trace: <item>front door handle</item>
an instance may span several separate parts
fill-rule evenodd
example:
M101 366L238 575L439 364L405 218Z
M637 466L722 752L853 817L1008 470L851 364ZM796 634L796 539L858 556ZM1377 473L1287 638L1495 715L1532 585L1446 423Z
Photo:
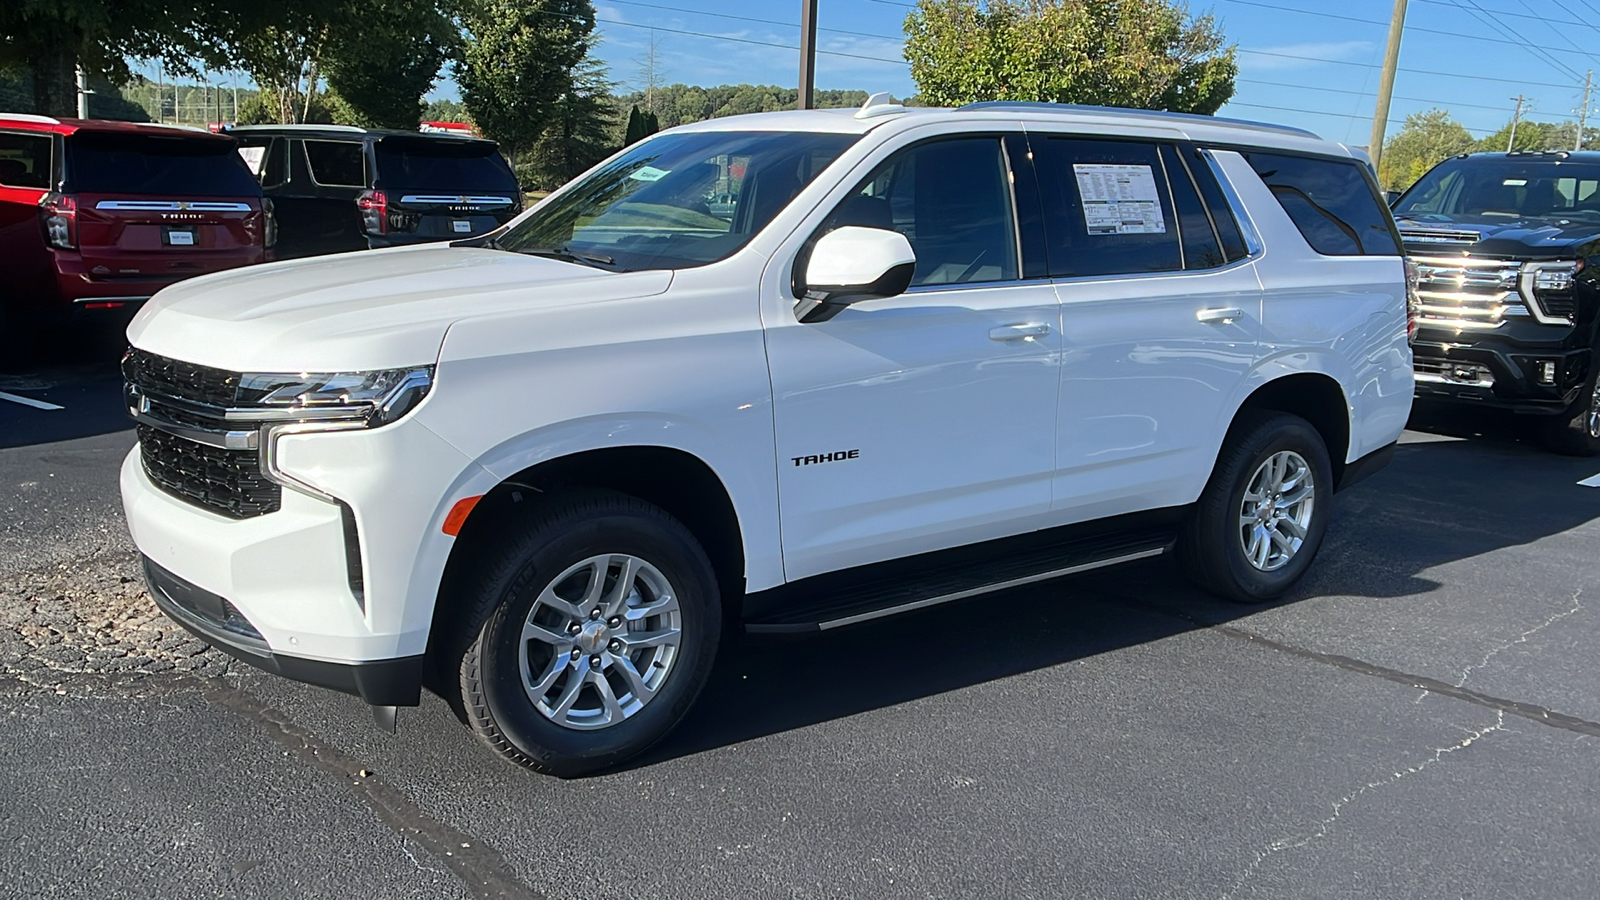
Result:
M1241 308L1211 308L1198 311L1196 315L1199 322L1215 322L1225 324L1230 324L1243 317L1244 313Z
M1005 341L1023 339L1029 339L1046 335L1050 333L1051 327L1044 323L1027 323L995 327L989 331L989 339L996 341Z

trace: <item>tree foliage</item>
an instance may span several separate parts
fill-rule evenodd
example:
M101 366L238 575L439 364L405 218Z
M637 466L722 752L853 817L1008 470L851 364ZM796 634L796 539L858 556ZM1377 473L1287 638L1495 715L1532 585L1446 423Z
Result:
M519 169L519 179L524 186L537 190L554 190L612 153L609 103L613 84L608 79L606 69L597 60L587 59L573 70L570 84L555 104L552 121L532 149L525 169Z
M417 129L423 108L422 96L429 91L447 58L454 52L458 36L456 26L438 0L365 0L352 4L348 14L333 31L322 68L329 87L343 106L341 119L355 125L402 129Z
M485 135L498 141L512 160L536 145L556 118L558 104L573 84L573 74L590 50L596 17L590 0L464 0L459 18L465 34L455 73L466 108Z
M1238 70L1234 46L1227 44L1213 16L1190 16L1185 6L1171 0L921 0L905 21L905 53L924 103L955 106L987 100L1046 101L1214 114L1232 95Z

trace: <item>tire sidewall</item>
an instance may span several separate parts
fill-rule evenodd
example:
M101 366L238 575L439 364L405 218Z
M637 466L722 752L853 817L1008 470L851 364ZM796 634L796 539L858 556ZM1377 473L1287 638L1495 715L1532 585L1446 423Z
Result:
M1305 574L1321 547L1326 532L1333 492L1333 478L1329 458L1321 437L1308 422L1287 418L1277 420L1277 426L1251 435L1239 449L1244 461L1227 487L1222 513L1223 552L1229 574L1242 592L1259 601L1280 596ZM1244 493L1259 467L1274 454L1285 450L1296 452L1312 466L1314 502L1311 522L1301 548L1285 566L1270 572L1260 571L1248 560L1238 534L1237 518L1240 512Z
M558 531L532 549L501 592L500 603L483 627L481 668L484 698L499 731L520 751L552 772L588 770L639 752L663 737L691 706L716 656L721 620L714 578L701 550L684 536L646 516L607 512ZM553 578L580 561L606 553L629 554L647 561L663 574L679 599L682 638L672 670L658 694L631 718L601 729L583 731L562 727L541 714L522 687L518 649L521 629L537 597Z

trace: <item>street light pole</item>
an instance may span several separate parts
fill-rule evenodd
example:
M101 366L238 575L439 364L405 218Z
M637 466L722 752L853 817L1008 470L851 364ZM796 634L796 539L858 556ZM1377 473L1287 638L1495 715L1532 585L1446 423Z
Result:
M1396 0L1390 26L1384 64L1381 75L1372 130L1372 135L1368 150L1375 170L1379 167L1389 113L1407 4L1407 0Z

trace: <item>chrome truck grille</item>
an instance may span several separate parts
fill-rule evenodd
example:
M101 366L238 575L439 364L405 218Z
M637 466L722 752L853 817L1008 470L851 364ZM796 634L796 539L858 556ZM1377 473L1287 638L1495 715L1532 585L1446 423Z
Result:
M1459 257L1444 258L1412 257L1419 270L1419 323L1459 330L1488 330L1500 327L1508 317L1531 315L1518 289L1522 266L1520 262Z

